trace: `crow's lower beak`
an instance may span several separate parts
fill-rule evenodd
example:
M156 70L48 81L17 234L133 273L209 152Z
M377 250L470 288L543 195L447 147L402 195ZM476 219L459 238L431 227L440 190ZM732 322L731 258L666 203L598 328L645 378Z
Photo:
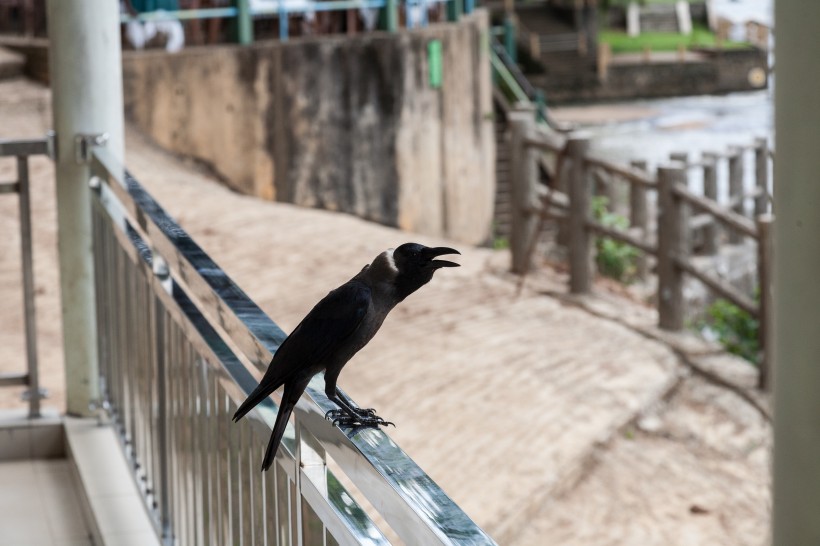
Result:
M425 256L431 259L441 255L456 254L460 255L460 252L454 249L446 247L436 247L434 248L428 248L424 250ZM431 265L436 268L447 267L459 267L460 264L445 260L432 260Z

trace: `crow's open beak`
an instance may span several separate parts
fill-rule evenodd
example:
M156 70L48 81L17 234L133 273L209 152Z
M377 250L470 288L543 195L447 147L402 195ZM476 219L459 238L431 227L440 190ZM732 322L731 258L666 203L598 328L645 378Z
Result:
M436 247L434 248L428 248L423 251L424 255L432 261L430 263L434 268L451 267L459 267L460 264L445 260L432 260L435 257L450 254L456 254L460 255L460 252L454 249L446 247Z

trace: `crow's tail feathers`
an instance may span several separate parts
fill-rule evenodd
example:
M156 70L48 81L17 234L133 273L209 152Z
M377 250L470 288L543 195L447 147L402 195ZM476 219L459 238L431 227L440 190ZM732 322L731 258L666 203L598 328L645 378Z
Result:
M248 397L239 407L233 416L232 421L237 422L256 406L277 389L281 384L277 384L271 388L265 382L264 377L262 381L251 393Z
M272 464L282 438L290 416L296 404L289 403L280 407L272 433L264 456L261 471L267 471Z
M286 384L282 399L282 403L279 409L270 439L265 454L261 470L266 472L272 464L276 453L280 444L290 416L297 402L307 385L307 382L296 385L290 383Z

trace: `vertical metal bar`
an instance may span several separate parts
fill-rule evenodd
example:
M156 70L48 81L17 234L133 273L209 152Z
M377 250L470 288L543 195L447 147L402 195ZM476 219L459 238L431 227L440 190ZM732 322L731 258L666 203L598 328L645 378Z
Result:
M29 417L40 417L40 396L36 336L35 296L34 289L32 247L31 213L28 162L27 156L17 156L17 168L19 188L19 212L21 231L21 247L25 325L26 349L28 377Z
M252 429L251 431L248 455L250 488L250 492L252 500L254 524L254 544L257 546L263 546L265 542L265 525L266 517L264 499L264 492L263 485L265 476L261 474L254 463L254 459L260 448L264 443Z
M278 546L288 546L293 544L291 538L289 486L289 479L285 471L278 462L274 462L274 467L276 471L276 489L277 509L278 531Z
M320 442L314 437L297 416L296 420L296 433L298 460L297 473L297 483L299 488L301 521L300 525L304 543L311 546L324 546L325 529L320 519L301 494L303 480L311 479L318 489L327 495L327 482L326 451Z
M301 546L304 544L301 526L301 503L298 501L300 496L298 492L296 481L289 481L289 508L290 516L291 538L291 544L296 544L297 546ZM298 461L297 463L297 476L298 474Z
M252 456L249 437L250 433L246 420L239 427L239 442L237 446L240 505L240 510L242 522L242 542L243 546L253 546L253 535L252 531L253 523L253 512L251 504L250 483L252 478L250 460Z
M172 539L172 533L169 500L169 481L168 416L167 359L167 345L166 312L159 299L156 295L154 299L155 327L155 354L157 369L157 440L159 456L159 475L156 479L155 487L159 504L161 536L164 543ZM159 275L156 270L155 274Z
M242 455L240 452L240 426L229 426L230 433L229 450L229 479L232 535L231 538L231 544L236 545L242 544L242 538L241 493L240 485L241 479L240 472L241 468L240 459ZM229 414L236 410L235 406L226 395L228 402L227 408Z
M245 45L252 43L254 38L253 35L253 19L250 7L250 0L236 0L237 14L237 39L238 43Z
M265 473L265 511L266 533L266 546L278 546L279 543L277 531L279 527L278 521L279 513L278 507L277 488L278 464L274 461L272 469Z
M215 417L217 419L216 432L217 455L214 467L216 486L216 499L220 509L217 524L217 544L229 543L228 521L229 516L226 472L226 455L228 447L227 437L228 433L227 429L230 419L225 411L223 395L218 376L214 373L214 395Z
M461 17L463 11L462 4L462 0L450 0L446 3L447 9L447 15L448 21L453 22L458 21Z
M279 26L279 37L281 41L287 41L289 34L289 21L288 19L289 15L286 9L285 5L284 0L279 0L278 4Z
M385 20L386 30L389 32L396 32L398 29L398 0L386 0L385 8Z
M508 55L513 62L517 62L517 56L516 33L515 22L511 13L508 13L505 17L503 25L504 31L504 43L505 49Z
M197 433L200 443L199 453L197 454L199 467L197 480L201 483L200 496L200 506L201 510L199 527L200 531L200 543L206 546L212 544L210 529L210 522L212 506L210 502L212 485L210 471L210 458L213 452L212 437L208 421L212 418L211 414L210 401L209 363L200 354L200 366L198 372L198 394Z
M171 457L169 468L169 484L172 496L172 527L175 541L180 544L185 543L182 534L184 530L184 499L181 478L182 469L180 460L181 456L180 407L181 403L179 390L181 379L179 371L182 365L179 338L179 328L174 321L169 321L169 353L168 370L169 448Z
M191 345L184 333L181 331L180 335L183 348L183 356L181 374L183 379L181 383L184 413L181 420L184 432L182 452L184 464L183 475L185 481L186 503L186 525L187 539L184 543L193 545L197 544L196 525L196 490L194 478L193 458L194 460L193 415L195 408L194 395L192 391L195 362Z

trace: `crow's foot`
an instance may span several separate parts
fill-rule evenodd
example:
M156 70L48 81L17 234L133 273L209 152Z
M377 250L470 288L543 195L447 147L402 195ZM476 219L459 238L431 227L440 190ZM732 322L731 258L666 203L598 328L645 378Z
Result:
M395 424L385 420L375 414L375 410L371 409L365 409L357 408L357 410L353 415L342 409L331 410L326 413L325 418L332 421L334 426L342 425L349 426L367 426L372 427L392 425L395 426Z

